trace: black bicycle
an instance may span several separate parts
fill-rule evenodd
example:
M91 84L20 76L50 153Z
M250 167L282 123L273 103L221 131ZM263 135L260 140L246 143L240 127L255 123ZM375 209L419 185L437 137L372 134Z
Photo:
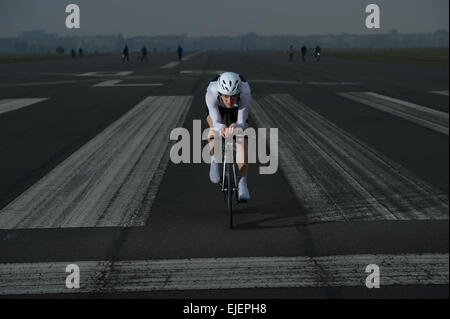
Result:
M320 61L320 57L321 53L318 51L316 52L315 53L315 58L318 63Z
M238 203L238 194L237 177L235 159L236 150L236 146L234 142L235 137L226 139L222 137L222 164L223 162L222 179L220 184L221 190L224 194L225 202L226 202L229 214L230 228L233 228L233 193ZM224 113L225 113L225 124L228 128L231 124L231 109L226 109Z

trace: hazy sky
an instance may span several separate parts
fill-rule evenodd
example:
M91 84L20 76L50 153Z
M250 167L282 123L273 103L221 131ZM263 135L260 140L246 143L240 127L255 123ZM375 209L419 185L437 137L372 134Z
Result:
M253 32L263 35L272 35L287 34L296 35L354 33L354 34L385 33L394 28L403 33L433 32L439 29L449 30L449 0L443 0L298 0L81 0L0 0L0 36L16 36L19 32L34 29L42 29L62 35L88 35L121 33L126 37L138 35L162 35L185 34L192 36L224 35L231 36ZM65 6L71 3L79 4L81 12L81 28L69 30L65 26ZM381 29L365 29L365 6L372 3L378 4L381 11Z

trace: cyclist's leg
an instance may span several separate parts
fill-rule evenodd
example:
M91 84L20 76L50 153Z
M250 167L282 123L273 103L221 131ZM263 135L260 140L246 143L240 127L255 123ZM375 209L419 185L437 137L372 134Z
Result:
M208 114L206 120L210 128L208 134L208 142L210 150L211 159L210 170L209 176L212 183L219 183L220 181L220 168L218 163L219 161L214 160L214 141L215 141L220 138L220 136L213 128L213 124L211 119L209 115Z
M214 154L214 142L215 138L219 138L221 136L214 130L213 125L213 123L209 115L207 115L206 120L209 126L208 141L211 156L215 155Z
M238 187L238 200L244 202L250 199L250 196L247 184L248 162L248 144L247 137L242 134L237 134L236 139L236 160L239 171L240 177ZM246 128L248 128L248 124L246 124Z
M236 133L236 162L239 169L239 176L246 176L248 171L248 148L247 139L244 134L244 130L248 128L248 119L243 132L242 129L240 132ZM238 116L238 110L239 109L235 108L231 119L232 122L236 123Z
M241 177L242 176L247 175L248 171L248 142L246 136L245 137L242 132L242 134L237 134L236 137L236 162L239 169L239 173ZM248 127L248 123L247 123L245 128L247 129Z

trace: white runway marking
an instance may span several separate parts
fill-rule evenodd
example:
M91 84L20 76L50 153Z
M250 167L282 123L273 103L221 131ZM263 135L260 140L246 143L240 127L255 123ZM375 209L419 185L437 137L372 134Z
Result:
M442 95L449 96L449 91L447 90L443 90L445 91L429 91L432 93L438 94Z
M341 96L379 110L399 117L419 125L446 135L449 135L449 114L444 112L439 111L423 106L372 92L349 92L347 93L337 93Z
M54 72L18 72L21 74L26 74L43 75L48 75L65 76L79 76L79 73L72 73Z
M210 75L208 74L214 75L218 75L225 72L226 71L218 70L182 70L181 69L180 74L199 75Z
M199 52L195 52L183 58L182 59L180 63L180 61L176 61L170 62L165 65L161 66L161 69L165 69L172 68L180 64L181 62L186 61L192 58L192 57L197 55L201 53Z
M121 84L120 82L124 81L122 80L107 80L94 85L91 87L139 87L158 86L162 86L165 84L161 83L127 83Z
M248 81L251 83L261 83L282 84L286 84L307 85L321 85L325 86L342 85L356 85L360 83L354 82L328 82L308 81L298 81L278 80L263 80L253 79Z
M367 290L366 281L369 274L365 272L367 265L376 264L380 270L380 288L393 285L399 286L416 285L449 285L449 254L381 254L379 255L345 255L314 257L301 256L295 257L245 257L223 258L202 258L171 260L96 261L25 263L12 263L0 264L0 295L83 293L97 292L102 293L220 289L287 288L360 287ZM80 269L80 289L67 289L65 282L69 273L65 273L65 269L68 264L77 264Z
M0 228L4 229L120 226L124 227L145 225L150 209L169 160L169 134L173 128L181 126L192 102L192 96L152 96L146 98L127 113L83 146L21 195L0 211Z
M195 52L191 54L183 58L182 57L182 61L186 61L197 55L201 53L202 52Z
M119 72L113 71L98 71L96 72L88 72L80 74L77 74L77 76L99 77L110 76L112 77L117 76L125 76L129 75L133 73L133 71L117 71Z
M0 100L0 114L5 113L25 107L41 102L48 99L49 98L23 98L21 99L4 99Z
M24 86L31 86L48 85L67 84L73 83L77 83L79 81L68 80L66 81L57 81L39 82L26 82L18 83L4 84L0 84L0 87L5 87Z
M171 62L163 66L160 67L163 69L172 68L180 64L180 62L176 61L172 61L174 62Z
M327 120L302 103L287 94L274 94L252 101L251 117L255 119L258 127L279 127L279 142L280 166L294 193L303 209L298 216L303 217L309 222L343 221L354 220L399 220L422 219L448 219L448 195L432 187L407 170L389 160Z

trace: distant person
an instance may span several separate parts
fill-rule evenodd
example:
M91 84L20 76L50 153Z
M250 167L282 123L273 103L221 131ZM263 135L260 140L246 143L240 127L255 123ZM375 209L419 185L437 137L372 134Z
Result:
M292 62L293 61L294 49L293 45L290 45L289 52L289 62Z
M180 44L177 49L178 57L179 61L183 60L182 59L183 48L182 48Z
M147 53L147 48L144 46L141 51L142 55L141 56L141 62L145 60L145 62L148 62L147 54L148 52Z
M302 61L304 62L306 61L305 58L307 50L307 48L304 44L301 48Z
M319 45L317 45L314 51L315 57L316 57L316 61L320 61L321 51L321 49Z
M79 48L78 53L79 57L83 57L83 49L81 48Z
M72 58L75 58L76 56L76 51L73 49L71 49L71 54Z
M125 61L129 62L129 50L127 44L123 50L122 55L122 61L125 62Z

